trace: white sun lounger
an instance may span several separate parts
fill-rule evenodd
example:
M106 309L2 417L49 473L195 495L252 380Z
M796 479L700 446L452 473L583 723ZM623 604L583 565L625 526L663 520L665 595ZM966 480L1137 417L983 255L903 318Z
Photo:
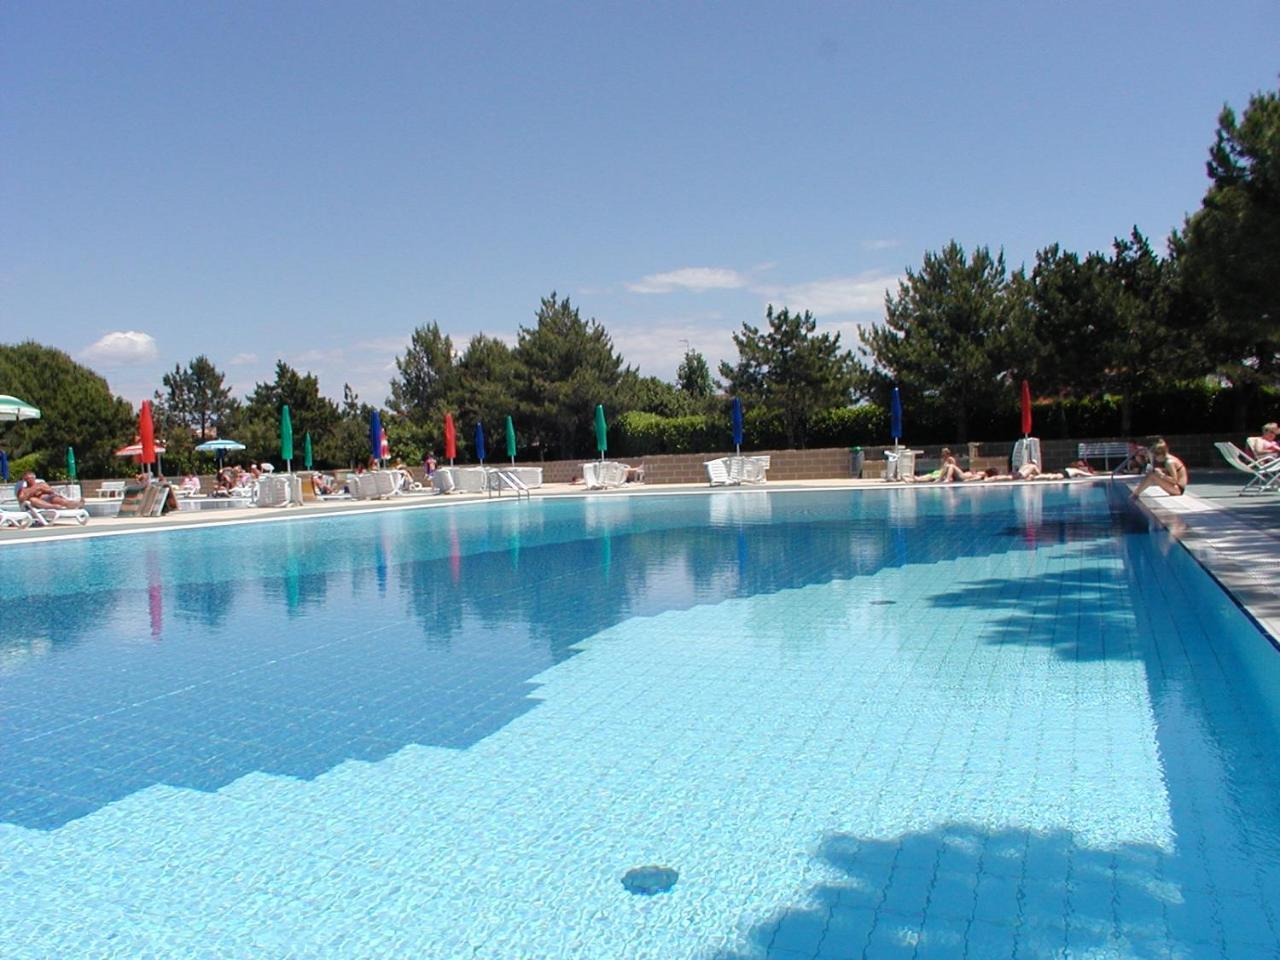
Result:
M742 481L736 479L730 474L729 461L725 458L719 458L710 461L703 462L708 476L709 485L713 486L728 485L736 485Z
M74 522L83 526L88 523L90 516L87 511L81 508L44 508L28 507L27 512L31 517L36 526L47 526L61 521Z
M1219 442L1214 445L1230 465L1248 475L1250 479L1239 492L1240 495L1280 490L1280 457L1274 456L1257 459L1247 454L1230 442Z
M5 508L0 508L0 527L24 528L29 526L34 522L34 518L25 510L13 510Z

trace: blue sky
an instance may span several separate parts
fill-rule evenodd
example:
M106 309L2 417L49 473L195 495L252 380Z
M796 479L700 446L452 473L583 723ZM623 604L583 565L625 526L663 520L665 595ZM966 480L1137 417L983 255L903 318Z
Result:
M460 344L479 331L512 341L553 289L605 324L627 361L670 380L687 341L713 361L736 356L729 335L773 303L808 309L852 345L858 326L878 319L887 286L949 240L1001 248L1015 266L1052 241L1079 252L1104 248L1136 224L1159 244L1204 195L1204 163L1220 108L1277 85L1280 10L1273 0L1216 3L984 3L38 3L0 7L5 50L0 69L0 343L35 338L87 362L135 405L157 388L163 372L206 352L241 392L270 377L277 357L316 374L330 396L349 381L366 401L382 403L394 362L415 326L435 320Z

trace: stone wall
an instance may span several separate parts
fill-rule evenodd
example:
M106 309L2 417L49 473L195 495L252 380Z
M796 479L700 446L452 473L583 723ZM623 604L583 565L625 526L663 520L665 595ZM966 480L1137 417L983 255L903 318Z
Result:
M773 481L828 479L848 479L852 477L852 456L848 447L801 450L744 451L744 455L769 455L772 461L767 477ZM732 456L732 451L720 453L661 455L627 458L629 465L644 466L647 484L704 483L707 479L704 463L719 456ZM1171 435L1167 438L1173 452L1193 468L1226 467L1213 445L1221 436L1203 435ZM994 468L1005 469L1012 446L1011 442L952 444L952 449L963 466L980 469ZM541 467L545 483L569 483L581 479L582 459L561 461L517 461L517 466ZM1058 470L1077 458L1078 440L1041 440L1046 470ZM877 479L883 476L885 446L865 447L863 478ZM917 457L917 474L936 468L942 445L913 446L924 452ZM101 480L81 480L84 496L95 497ZM200 477L203 492L210 493L214 487L212 474ZM421 467L413 467L410 472L419 480L423 479ZM1089 438L1092 442L1124 438ZM1244 437L1234 438L1238 446L1244 446ZM1093 464L1100 470L1104 464L1096 460ZM346 471L328 471L341 475Z

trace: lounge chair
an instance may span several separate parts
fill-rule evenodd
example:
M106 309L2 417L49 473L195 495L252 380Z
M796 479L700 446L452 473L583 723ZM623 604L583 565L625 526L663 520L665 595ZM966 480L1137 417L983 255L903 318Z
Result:
M1248 475L1250 479L1238 493L1242 495L1280 490L1280 457L1272 456L1259 459L1251 456L1230 442L1219 442L1214 445L1230 465Z
M735 485L741 482L740 479L734 479L731 475L729 468L729 461L725 458L719 458L704 463L710 486L729 485Z
M30 505L27 510L35 525L42 526L47 526L61 521L74 522L83 526L88 523L90 517L87 511L81 508L39 508Z
M13 510L5 508L0 508L0 527L24 528L30 526L34 522L34 518L25 510Z

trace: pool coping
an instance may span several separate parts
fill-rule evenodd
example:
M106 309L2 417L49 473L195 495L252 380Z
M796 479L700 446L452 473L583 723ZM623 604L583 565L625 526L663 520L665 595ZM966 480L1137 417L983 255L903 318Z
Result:
M1280 532L1267 530L1228 508L1188 493L1180 497L1144 496L1140 502L1143 508L1180 543L1253 621L1276 649L1280 651Z

